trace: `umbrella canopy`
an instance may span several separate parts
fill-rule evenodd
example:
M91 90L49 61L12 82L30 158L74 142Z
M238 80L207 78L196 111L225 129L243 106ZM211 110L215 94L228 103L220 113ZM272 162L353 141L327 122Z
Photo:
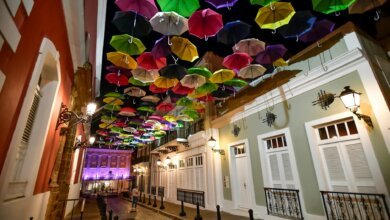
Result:
M132 86L134 87L129 87L125 89L124 88L124 93L130 96L137 97L142 97L146 95L146 92L142 89L138 87L136 87Z
M287 50L282 44L274 44L276 45L271 45L267 46L265 50L257 55L256 60L257 63L262 64L271 64L278 59L283 57Z
M204 76L196 74L186 74L183 79L180 80L181 84L186 87L191 88L197 88L201 86L206 83L206 78Z
M109 103L113 105L123 105L124 103L122 100L114 97L107 97L103 99L104 104L105 103Z
M306 43L316 41L322 38L328 34L332 32L336 24L326 19L322 19L314 23L314 24L311 30L299 36L299 40L300 40Z
M121 94L117 92L109 92L105 94L104 97L112 97L123 100L124 99L126 98Z
M295 13L295 11L291 4L292 3L282 2L274 2L276 3L271 3L265 7L261 7L258 12L255 19L256 23L263 29L270 29L274 30L284 25L288 24L292 17Z
M175 85L172 89L172 93L173 92L176 94L182 95L186 95L190 93L195 89L191 88L190 88L183 86L182 85L179 81L179 83Z
M178 116L177 119L179 121L187 122L191 122L195 120L189 116L185 114L182 114Z
M149 19L153 16L158 12L158 10L154 2L154 0L115 0L115 4L122 10L120 11L134 11L141 15L142 15Z
M243 68L239 71L237 75L242 78L249 79L253 79L263 75L266 71L267 69L262 66L263 65L257 64L251 64Z
M224 86L225 85L236 87L243 87L249 84L245 81L241 79L235 78L232 79L228 81L224 82Z
M196 90L201 93L210 93L218 89L218 85L214 83L208 82L205 83L205 84L197 88Z
M312 0L313 10L327 14L340 11L346 9L353 4L356 0Z
M172 41L171 50L172 52L182 60L192 62L197 59L199 58L196 46L186 38L178 37L174 36L171 40Z
M130 133L134 133L138 130L136 128L130 127L124 127L123 130Z
M223 24L222 15L212 10L207 8L207 9L197 11L190 17L188 21L189 29L189 33L201 39L205 38L206 40L211 36L215 36L218 32L220 30L223 28Z
M169 54L171 53L169 42L169 38L168 36L164 36L157 40L156 40L155 44L152 49L151 52L154 58L158 59L159 58L164 58Z
M145 83L138 80L133 77L132 77L130 78L129 79L129 83L135 86L140 86L142 87L150 85L150 83Z
M174 79L172 78L181 79L187 74L187 72L186 68L178 64L171 64L159 70L161 76L168 78Z
M188 94L187 96L190 98L194 98L193 99L201 97L206 95L209 93L204 93L197 91L199 90L194 90L193 92Z
M110 52L106 54L107 56L107 60L119 67L127 69L134 69L137 67L137 63L136 62L132 57L125 53L119 52Z
M178 106L182 106L187 107L192 105L193 101L191 100L187 97L184 97L180 98L178 101L177 99L176 105Z
M192 67L187 70L188 72L188 74L195 74L203 76L207 79L213 74L205 67Z
M140 39L134 37L127 34L124 34L120 35L114 35L111 37L110 44L112 47L118 51L126 53L130 55L138 55L142 53L146 48Z
M188 29L188 20L175 12L159 12L156 14L150 20L150 22L154 31L158 32L164 35L180 35L187 31Z
M191 106L189 107L196 110L205 109L206 107L203 103L197 102L193 102Z
M147 70L143 68L138 67L132 71L133 75L133 76L135 79L140 81L144 83L154 82L159 76L159 74L157 70Z
M194 120L198 120L200 118L199 113L194 109L188 108L186 109L182 112L183 114L188 116ZM180 116L179 119L180 121Z
M209 94L201 97L198 97L197 100L204 102L213 102L215 100L214 97Z
M233 87L227 86L223 86L221 87L217 90L211 93L212 96L216 98L220 98L224 99L227 98L235 93L235 91Z
M135 116L136 110L134 108L130 107L123 107L118 114L119 115L123 116L127 116L132 117L130 116Z
M157 87L162 88L163 88L167 89L173 87L177 84L178 84L179 81L175 78L169 78L161 76L159 78L158 77L154 83Z
M246 53L250 56L255 56L259 53L263 51L265 48L265 42L259 40L254 38L250 38L248 39L244 39L240 41L232 47L233 51L235 52L239 52Z
M119 74L115 73L109 73L105 75L105 79L111 84L116 84L114 85L121 86L128 85L128 78L124 75Z
M177 119L174 115L170 114L166 114L168 115L164 115L163 117L166 121L171 122L176 122Z
M306 10L302 11L299 11L293 16L288 25L282 26L284 27L279 28L278 33L282 35L285 38L296 38L297 42L301 35L311 30L316 20L316 18L310 11Z
M120 111L121 107L117 105L108 104L104 106L104 109L111 111Z
M252 62L253 59L246 53L239 52L235 52L235 53L225 57L223 61L223 65L228 68L231 69L235 70L239 70L244 67L248 65Z
M106 123L101 123L100 125L99 123L99 128L105 129L107 128L111 128L114 126Z
M213 74L209 79L210 82L215 83L223 83L232 79L235 75L234 71L233 71L229 69L221 69L217 71L213 73Z
M142 97L141 100L147 102L158 103L160 100L160 98L154 95L149 95Z
M159 5L162 11L167 12L173 11L181 15L181 16L188 17L192 15L200 6L199 4L199 0L156 0Z
M159 69L165 66L166 66L166 59L165 57L155 58L151 52L144 52L136 59L139 66L140 66L148 70L155 69Z
M223 8L227 8L229 9L233 7L235 3L239 1L237 0L206 0L205 2L209 3L210 4L214 7L218 9Z
M152 27L147 18L135 12L131 11L117 11L112 21L112 22L121 33L125 33L130 35L133 36L140 37L149 35L152 29Z
M140 111L152 113L155 111L154 108L153 108L149 106L140 106L142 107L138 107L137 110L138 111Z
M357 0L351 5L348 7L349 14L361 14L365 12L378 7L384 4L388 0Z
M252 26L248 24L239 20L235 21L234 21L226 23L222 29L218 32L217 36L217 40L222 43L227 44L235 44L249 35L251 27Z
M118 67L114 65L108 65L107 67L106 65L106 70L109 72L113 72L122 74L128 76L129 78L132 74L131 75L131 70L123 68Z
M257 5L266 6L270 4L271 3L279 1L280 0L250 0L250 3L253 5Z
M160 88L155 85L156 84L151 84L149 87L149 91L151 91L151 92L156 94L159 93L164 93L168 91L168 88Z
M174 105L172 103L162 102L164 103L160 103L156 108L156 110L164 112L168 112L173 110L174 109Z

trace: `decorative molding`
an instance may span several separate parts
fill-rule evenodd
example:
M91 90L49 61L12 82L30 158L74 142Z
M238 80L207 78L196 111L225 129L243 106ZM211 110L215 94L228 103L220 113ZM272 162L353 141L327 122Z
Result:
M0 1L0 30L3 36L14 52L15 52L18 46L21 36L11 14L10 14L4 1ZM10 7L16 7L12 5L15 4L20 5L20 0L7 0L7 3L13 2L12 3L7 5ZM17 11L17 6L16 9Z

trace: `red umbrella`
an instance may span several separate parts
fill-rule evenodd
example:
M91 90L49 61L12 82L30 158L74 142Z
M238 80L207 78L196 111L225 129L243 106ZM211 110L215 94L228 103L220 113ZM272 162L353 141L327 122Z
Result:
M230 69L235 70L239 70L244 67L250 64L251 63L253 59L246 53L238 52L236 52L224 58L223 63L224 66Z
M156 108L156 110L164 112L168 112L174 109L174 105L172 103L162 102L164 103L160 103Z
M136 110L134 108L130 107L123 107L122 109L121 107L121 111L118 114L122 116L135 116Z
M181 85L180 81L177 85L172 88L172 92L174 92L176 94L182 95L186 95L190 93L194 90L193 88L189 88Z
M153 93L164 93L169 90L166 88L160 88L153 84L152 83L149 87L149 91L151 91Z
M215 100L214 97L209 94L208 95L197 98L197 100L205 102L211 102Z
M116 73L108 73L105 77L105 78L110 84L114 84L118 86L123 86L128 85L128 78L124 75Z
M158 12L158 10L154 2L154 0L115 0L115 4L122 10L120 11L134 11L141 15L142 15L150 19L152 17Z
M148 70L155 69L159 69L167 65L165 57L155 58L152 54L151 52L144 52L136 59L139 66L143 67L143 68Z
M201 39L204 38L207 40L207 38L211 36L215 36L218 32L220 30L223 28L223 24L222 15L212 10L207 8L207 9L196 11L196 12L192 14L188 21L189 29L189 33Z

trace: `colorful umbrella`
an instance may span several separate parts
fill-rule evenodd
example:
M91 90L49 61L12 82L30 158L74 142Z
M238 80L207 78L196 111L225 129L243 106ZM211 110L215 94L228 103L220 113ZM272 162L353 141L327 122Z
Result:
M183 113L184 114L188 116L194 120L198 120L200 118L199 113L194 109L188 108L184 110ZM179 118L178 120L180 120L180 115Z
M183 86L182 85L179 81L179 83L175 85L172 89L172 93L173 92L176 94L182 95L186 95L190 93L195 89L191 88L190 88Z
M159 58L164 58L169 54L171 53L170 47L169 43L170 45L169 37L167 36L162 36L160 39L156 40L155 44L152 49L151 52L154 58L158 59Z
M311 30L316 20L316 18L310 11L306 10L302 11L299 11L293 16L288 25L282 26L284 27L279 28L278 33L282 35L285 38L296 38L296 41L298 41L299 37L300 36Z
M198 0L156 0L159 5L162 11L166 12L170 12L173 11L185 17L189 17L190 16L200 7L199 2Z
M311 30L303 34L298 39L306 43L316 41L322 38L328 34L332 32L336 24L326 19L322 19L314 23L314 24Z
M244 67L248 65L252 62L253 59L246 53L238 52L236 52L232 54L225 57L223 61L223 65L228 68L234 70L239 70Z
M191 88L197 88L201 86L206 83L206 78L204 76L196 74L186 74L183 79L180 80L181 84L186 87Z
M120 11L134 11L141 15L145 16L145 17L150 19L152 16L158 12L158 10L154 2L154 0L115 0L115 4L122 10Z
M166 114L168 115L164 115L163 117L166 121L170 122L174 122L178 120L177 119L174 115L170 114Z
M177 84L178 84L179 81L175 78L169 78L161 76L159 78L158 77L154 83L157 87L162 88L163 88L167 89L173 87Z
M97 134L104 137L108 135L108 132L105 130L100 130L100 129L96 131Z
M130 96L137 97L142 97L146 95L146 92L142 89L138 87L136 87L132 86L134 87L129 87L125 89L124 88L124 93Z
M249 79L251 79L256 78L263 75L267 69L262 66L263 65L257 64L251 64L243 68L239 71L237 75L242 78Z
M115 73L109 73L105 75L105 79L111 84L118 85L116 86L121 86L128 85L128 78L124 75L119 74Z
M295 11L291 4L292 3L284 2L274 2L276 3L271 3L268 5L259 9L255 19L256 23L263 29L269 29L274 30L284 25L288 24L292 17L295 13Z
M264 51L258 54L256 58L256 62L260 64L271 64L278 59L283 57L287 50L282 44L277 44L273 45L268 45Z
M177 119L178 121L191 122L195 120L189 116L185 114L182 114L178 116Z
M187 74L187 72L186 68L178 64L171 64L165 67L160 69L159 71L160 75L164 77L174 79L172 78L181 79Z
M164 35L180 35L187 31L188 29L188 20L175 12L159 12L149 20L152 26L154 31L158 32Z
M266 6L270 4L271 3L279 1L280 0L250 0L250 3L253 5L257 5Z
M120 111L121 107L117 105L114 105L108 104L104 106L104 109L111 111Z
M107 67L106 65L106 70L109 72L113 72L125 75L129 77L132 75L131 72L131 70L123 68L117 67L114 65L108 65Z
M209 79L210 82L215 83L223 83L232 79L235 75L234 71L233 71L229 69L221 69L217 71L213 73L213 74Z
M233 51L235 52L239 52L246 53L250 56L255 56L259 53L263 51L265 48L265 42L259 40L254 38L250 38L248 39L244 39L240 41L232 47Z
M203 103L197 102L193 102L191 106L188 106L191 108L196 110L205 109L206 107Z
M136 59L139 66L140 66L148 70L155 69L159 69L165 66L166 66L166 59L165 57L155 58L151 52L144 52Z
M104 97L112 97L123 100L124 99L126 98L121 94L117 92L109 92L105 94Z
M130 107L123 107L118 114L119 115L123 116L127 116L132 117L130 116L135 116L136 110L134 108Z
M155 111L152 107L146 106L140 106L142 107L138 107L137 110L138 111L142 111L152 113Z
M193 101L191 100L187 97L184 97L180 98L178 101L177 99L176 105L178 106L182 106L187 107L191 105L192 105Z
M126 53L130 55L138 55L142 53L146 48L140 39L136 38L127 34L124 34L120 35L114 35L111 37L110 44L112 47L118 51Z
M353 4L349 6L349 14L361 14L375 8L379 7L384 4L388 0L356 0ZM379 16L379 14L376 15ZM379 17L378 18L379 20Z
M313 10L327 14L340 11L346 9L353 4L356 0L312 0Z
M218 85L214 83L208 82L205 83L205 84L197 88L196 90L201 93L210 93L218 89Z
M164 93L168 91L168 88L160 88L155 85L156 84L151 84L149 87L149 91L156 94L157 93Z
M162 102L164 103L160 103L156 108L156 110L164 112L168 112L173 110L174 109L174 105L172 103Z
M144 83L154 82L159 76L159 74L157 70L147 70L143 68L138 67L132 71L133 75L133 76L135 79L140 81Z
M195 74L203 76L207 79L213 74L205 67L192 67L187 70L188 72L188 74Z
M224 99L227 98L232 95L235 94L235 89L233 87L227 86L221 86L219 89L211 93L212 96L216 98L220 98Z
M209 94L201 97L198 97L197 100L204 102L213 102L215 100L214 97Z
M234 21L226 23L222 29L218 32L217 36L217 40L222 43L227 44L235 44L249 35L251 27L252 26L248 24L239 20L235 21Z
M119 67L121 67L127 69L134 69L137 67L137 63L136 62L132 57L125 53L119 52L110 52L106 54L107 56L107 60Z
M190 17L188 21L189 29L189 33L201 39L205 38L206 41L210 36L215 36L218 32L220 30L223 28L223 24L222 15L212 10L207 8L207 9L197 11Z
M196 90L192 91L194 92L188 94L187 96L190 98L195 98L193 99L197 98L202 97L208 94L209 93L203 93Z
M135 86L140 86L142 87L150 85L150 83L145 83L138 80L133 77L132 77L130 78L129 79L129 83Z
M101 123L100 125L99 123L99 128L105 129L107 128L111 128L114 126L106 123Z
M238 2L238 0L208 0L204 1L210 4L214 7L218 9L223 8L227 8L229 9L233 7L236 2Z
M117 120L117 118L113 116L104 115L101 117L101 121L105 123L110 124Z
M141 100L147 102L158 103L160 100L161 99L154 95L148 95L143 97L142 96Z
M137 129L132 127L124 127L123 130L130 133L134 133L137 132Z
M182 60L192 62L197 59L199 58L196 46L186 38L178 37L174 36L171 40L172 44L171 45L171 51Z
M288 66L288 63L282 58L280 58L278 59L271 64L276 67Z
M130 35L133 36L140 37L149 35L152 29L152 27L147 18L135 12L131 11L117 11L112 21L112 22L121 33L125 33Z
M103 99L104 104L105 103L109 103L113 105L123 105L124 103L122 100L114 97L107 97Z
M241 79L235 78L232 79L223 83L225 85L236 87L243 87L249 84L245 81Z

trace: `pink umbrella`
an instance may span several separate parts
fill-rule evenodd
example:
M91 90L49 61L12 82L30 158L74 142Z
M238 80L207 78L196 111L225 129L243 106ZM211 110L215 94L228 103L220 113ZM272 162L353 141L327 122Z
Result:
M151 117L150 115L148 119L153 120L154 120L161 121L159 122L166 120L161 116L155 115L151 115ZM158 109L157 108L159 107L156 107L157 111ZM168 104L170 104L169 102Z
M135 116L136 110L134 108L130 107L123 107L122 109L121 107L121 111L118 114L122 116Z
M134 11L141 15L145 16L149 19L155 15L158 11L158 10L154 2L154 0L115 0L115 4L122 10L120 11Z
M168 112L174 109L174 105L170 103L164 102L162 103L161 103L155 108L159 111L166 112Z
M118 86L123 86L128 85L128 78L124 75L116 73L108 73L105 77L105 78L110 84L114 84Z
M244 67L250 64L251 63L253 59L246 53L238 52L236 52L224 58L223 63L224 66L230 69L235 70L239 70Z
M180 81L177 85L172 88L172 92L174 92L176 94L182 95L186 95L190 93L194 90L193 88L189 88L181 85Z
M259 40L255 38L248 38L250 39L245 39L240 41L236 44L232 48L234 52L241 52L246 53L250 56L255 56L259 53L263 51L265 48L265 42Z
M136 59L139 66L140 66L148 70L155 69L159 69L167 65L165 57L155 58L152 54L151 52L144 52Z
M207 9L196 11L196 12L192 14L188 21L189 29L189 33L201 39L205 38L206 41L210 36L215 36L218 32L220 30L223 28L223 24L222 15L212 10L207 8Z

